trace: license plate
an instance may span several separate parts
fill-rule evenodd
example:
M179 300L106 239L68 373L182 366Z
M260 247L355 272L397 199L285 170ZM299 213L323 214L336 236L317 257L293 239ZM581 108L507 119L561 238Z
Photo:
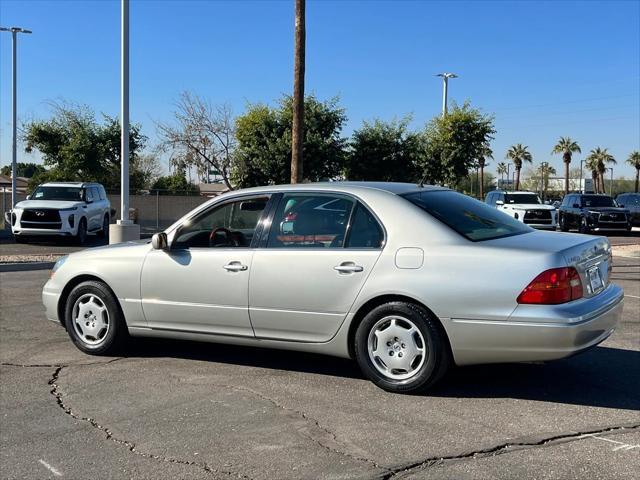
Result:
M598 266L593 266L587 270L587 276L592 292L594 293L603 288L603 283L601 275Z

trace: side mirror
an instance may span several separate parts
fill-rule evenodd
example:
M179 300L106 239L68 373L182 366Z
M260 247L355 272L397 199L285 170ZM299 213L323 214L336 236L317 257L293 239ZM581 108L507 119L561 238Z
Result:
M576 203L574 203L572 207L573 208L580 208L580 205Z
M499 206L504 205L504 201L500 200L497 200L496 202L496 206L497 205Z
M620 208L624 208L624 204L619 204L619 206Z
M157 233L152 236L152 245L153 249L158 250L164 250L168 249L168 241L167 236L165 232L159 232L161 233Z

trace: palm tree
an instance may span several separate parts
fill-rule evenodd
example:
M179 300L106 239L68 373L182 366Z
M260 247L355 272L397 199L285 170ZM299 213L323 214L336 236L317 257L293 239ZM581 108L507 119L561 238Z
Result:
M480 157L478 159L478 164L480 176L479 179L479 190L480 200L484 200L484 168L489 164L485 161L488 159L493 159L493 153L491 149L488 144L482 146Z
M635 179L635 191L637 194L639 190L640 176L640 151L633 151L625 162L635 168L636 172Z
M528 146L523 146L521 143L514 145L508 150L505 158L510 159L514 164L516 172L516 179L515 190L519 190L520 182L520 172L522 168L523 162L527 162L532 163L533 158L531 153L528 150Z
M294 57L294 78L293 101L292 142L291 173L291 183L297 183L303 180L303 155L304 103L305 52L305 39L306 35L305 24L305 0L295 0L295 34Z
M585 167L591 172L593 187L595 193L600 193L599 185L598 162L596 158L589 156L585 160Z
M577 143L569 137L561 137L557 143L552 150L552 154L562 154L565 167L565 196L569 191L569 168L572 158L572 153L581 153L581 149Z
M606 165L610 163L615 164L616 162L615 158L609 153L607 148L596 147L596 148L591 150L587 158L595 159L596 163L596 167L598 174L600 185L600 189L601 193L606 193L605 188L604 177L607 169Z
M508 173L508 169L507 164L503 163L505 162L500 162L497 166L496 170L498 175L500 175L501 179L501 183L504 189L504 175Z

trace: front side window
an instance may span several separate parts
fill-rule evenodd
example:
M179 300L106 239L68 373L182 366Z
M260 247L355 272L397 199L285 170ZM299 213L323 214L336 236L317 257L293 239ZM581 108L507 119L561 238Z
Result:
M183 224L176 234L172 247L178 249L191 248L250 247L256 228L268 202L268 197L261 197L232 201L206 211Z
M476 241L488 240L531 232L531 228L517 220L479 201L453 191L443 190L445 191L427 191L417 192L401 195L406 199L469 240Z
M285 194L280 201L271 224L267 247L272 248L339 248L343 247L347 224L355 201L345 197L334 195L310 194Z
M49 200L72 201L82 201L83 195L82 189L78 187L54 186L38 186L31 196L31 200Z

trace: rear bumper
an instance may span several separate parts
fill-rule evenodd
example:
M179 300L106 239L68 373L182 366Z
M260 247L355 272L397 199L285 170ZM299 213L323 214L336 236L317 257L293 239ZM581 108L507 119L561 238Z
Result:
M554 360L570 356L595 346L603 341L613 333L622 316L624 292L619 286L611 284L602 292L594 297L554 306L526 305L519 305L507 321L496 321L465 319L451 319L446 326L453 352L455 363L461 365L492 363Z

